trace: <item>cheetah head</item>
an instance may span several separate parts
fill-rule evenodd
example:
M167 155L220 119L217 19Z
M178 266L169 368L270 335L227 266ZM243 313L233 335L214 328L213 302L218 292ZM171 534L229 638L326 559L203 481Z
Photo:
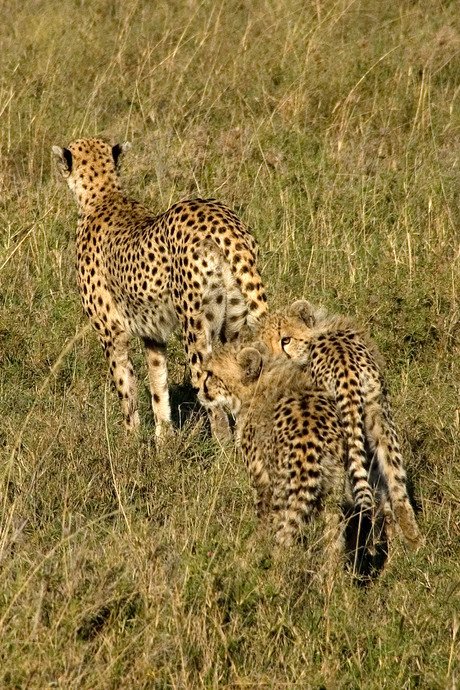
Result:
M222 406L235 416L239 413L242 403L250 396L263 368L264 358L263 352L264 346L249 346L238 349L231 347L224 346L209 356L205 364L200 383L198 396L203 405L210 407L217 406Z
M118 170L122 156L130 147L129 142L112 146L101 139L93 138L75 140L67 149L59 146L53 146L52 151L57 163L58 170L76 196L79 203L84 204L114 188L119 189Z
M313 329L317 323L317 312L310 303L305 300L297 300L287 309L275 311L264 318L257 333L257 337L268 346L271 352L276 355L285 355L290 358L299 359L299 354L311 335Z

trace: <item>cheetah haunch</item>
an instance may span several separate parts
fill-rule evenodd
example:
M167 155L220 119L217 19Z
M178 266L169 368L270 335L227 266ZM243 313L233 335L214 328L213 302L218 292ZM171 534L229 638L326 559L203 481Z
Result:
M158 437L171 418L167 381L166 342L173 329L180 323L193 383L197 385L204 357L211 351L213 339L232 340L246 323L253 324L267 310L264 289L256 267L257 245L244 225L232 211L217 201L196 199L178 203L157 217L139 203L123 195L118 175L120 158L127 144L112 146L100 139L90 138L75 141L66 148L54 146L53 151L61 173L76 196L79 212L76 241L78 282L84 308L102 344L120 400L126 429L132 430L139 425L136 383L127 345L132 336L140 336L145 344L153 409ZM222 411L216 410L211 416L212 431L228 432L228 422Z
M199 397L205 406L224 405L236 417L236 441L248 467L251 480L257 492L257 506L259 519L271 518L279 544L289 545L298 534L302 525L321 505L327 494L337 486L344 470L345 442L333 397L324 391L305 388L305 379L299 366L284 359L263 355L256 347L242 347L237 344L228 344L212 353L205 364L205 370L200 384Z
M388 534L396 521L410 546L415 549L421 545L422 540L407 493L406 476L398 437L393 420L383 373L383 361L375 345L365 331L349 318L337 315L327 315L324 311L315 309L306 301L298 300L290 307L264 317L257 335L275 354L283 354L301 364L316 385L329 391L335 398L347 441L349 479L355 503L365 515L374 512L375 504L385 512Z

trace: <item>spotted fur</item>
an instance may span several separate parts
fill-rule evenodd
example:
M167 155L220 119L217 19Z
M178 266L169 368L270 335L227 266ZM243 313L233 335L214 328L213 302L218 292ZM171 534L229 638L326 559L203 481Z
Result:
M347 439L349 477L356 504L364 511L375 510L375 502L382 505L388 521L396 521L408 543L416 549L421 543L421 537L407 493L406 476L398 437L392 415L383 373L383 360L376 346L365 331L349 318L336 315L328 316L324 311L314 309L307 301L299 300L287 309L275 312L263 319L257 335L276 354L284 354L302 365L315 384L328 390L335 398Z
M236 418L236 440L248 467L251 480L257 492L257 508L260 519L272 518L278 544L290 544L299 533L302 523L321 507L323 500L330 491L336 488L343 473L345 447L343 434L333 398L327 393L313 387L306 388L302 372L295 363L289 363L284 359L263 355L259 349L235 344L226 346L214 352L207 360L199 392L200 398L205 405L225 405Z
M245 323L254 324L267 310L264 288L256 267L257 245L246 227L230 209L217 201L196 199L177 203L158 217L138 202L128 199L122 191L118 173L120 158L127 145L111 146L100 139L90 138L74 141L68 148L52 147L59 169L76 196L79 212L76 241L78 282L84 309L97 333L107 358L111 375L119 395L126 429L131 430L139 425L136 383L128 348L131 336L141 336L145 346L157 435L171 420L169 401L165 350L168 337L179 323L182 331L193 383L197 384L202 368L203 358L211 351L213 340L233 340ZM216 411L212 420L215 431L223 416Z

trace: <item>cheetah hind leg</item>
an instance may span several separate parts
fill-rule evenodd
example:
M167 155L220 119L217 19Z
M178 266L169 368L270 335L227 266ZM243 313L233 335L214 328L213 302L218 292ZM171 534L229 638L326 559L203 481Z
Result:
M232 274L229 266L225 266L223 272L223 277L226 297L225 301L226 307L221 334L221 340L224 342L232 342L237 338L247 324L248 320L248 306L246 301Z
M416 522L415 515L408 496L406 474L400 450L400 445L393 422L388 409L386 409L380 419L376 416L374 420L374 425L370 428L369 441L371 450L374 454L380 471L385 480L388 490L388 495L396 522L410 548L414 551L418 550L424 541Z
M194 338L186 337L184 341L191 372L192 384L198 389L202 368L203 357L211 353L213 347L213 343L222 338L226 307L226 295L222 272L222 258L218 249L212 241L207 240L202 243L203 251L207 258L207 269L202 268L202 291L201 304L197 307L195 312L189 314L189 321L201 324L193 334ZM227 415L223 409L219 407L207 408L207 413L213 437L222 442L226 442L232 436Z
M301 538L303 525L310 520L319 499L319 487L305 487L301 489L293 490L288 486L287 494L284 507L278 513L274 515L275 537L276 543L279 551L283 548L288 547ZM277 506L275 496L274 501L274 508L276 511Z
M126 333L120 333L110 341L100 339L109 365L111 375L120 400L125 427L128 433L132 433L138 429L140 423L137 405L137 386L132 364L129 356L128 343L129 338Z
M168 380L166 357L166 345L144 337L144 342L148 367L149 384L150 388L152 404L155 422L155 435L158 441L163 442L171 432L172 428L171 423L171 412L169 399Z
M344 487L346 480L344 463L339 468L333 484L329 492L323 499L319 507L323 510L324 516L324 545L326 556L326 561L329 566L330 572L333 572L339 562L343 561L345 550L345 525L341 514L340 507L343 502Z

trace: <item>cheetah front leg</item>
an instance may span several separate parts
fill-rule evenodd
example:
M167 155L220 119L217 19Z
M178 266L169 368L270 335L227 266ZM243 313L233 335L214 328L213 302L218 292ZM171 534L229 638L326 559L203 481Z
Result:
M271 479L264 458L264 451L255 448L253 443L251 449L254 454L253 458L249 463L249 472L252 483L256 490L257 494L257 515L260 522L265 523L270 513L272 506L272 492L273 494Z
M321 466L319 462L318 449L312 450L306 454L300 449L294 448L288 453L278 469L278 478L274 498L274 507L277 511L274 526L276 531L275 536L278 547L287 547L293 544L294 540L301 536L302 526L309 521L321 497L322 483Z
M129 338L127 334L123 332L110 339L100 338L109 366L111 376L116 388L120 400L125 427L128 432L134 432L139 426L139 416L137 406L137 387L133 369L129 354L128 346Z
M168 382L166 351L166 345L147 338L144 338L148 368L149 384L151 393L152 405L155 421L155 434L158 440L163 439L171 425L171 412L169 399Z

